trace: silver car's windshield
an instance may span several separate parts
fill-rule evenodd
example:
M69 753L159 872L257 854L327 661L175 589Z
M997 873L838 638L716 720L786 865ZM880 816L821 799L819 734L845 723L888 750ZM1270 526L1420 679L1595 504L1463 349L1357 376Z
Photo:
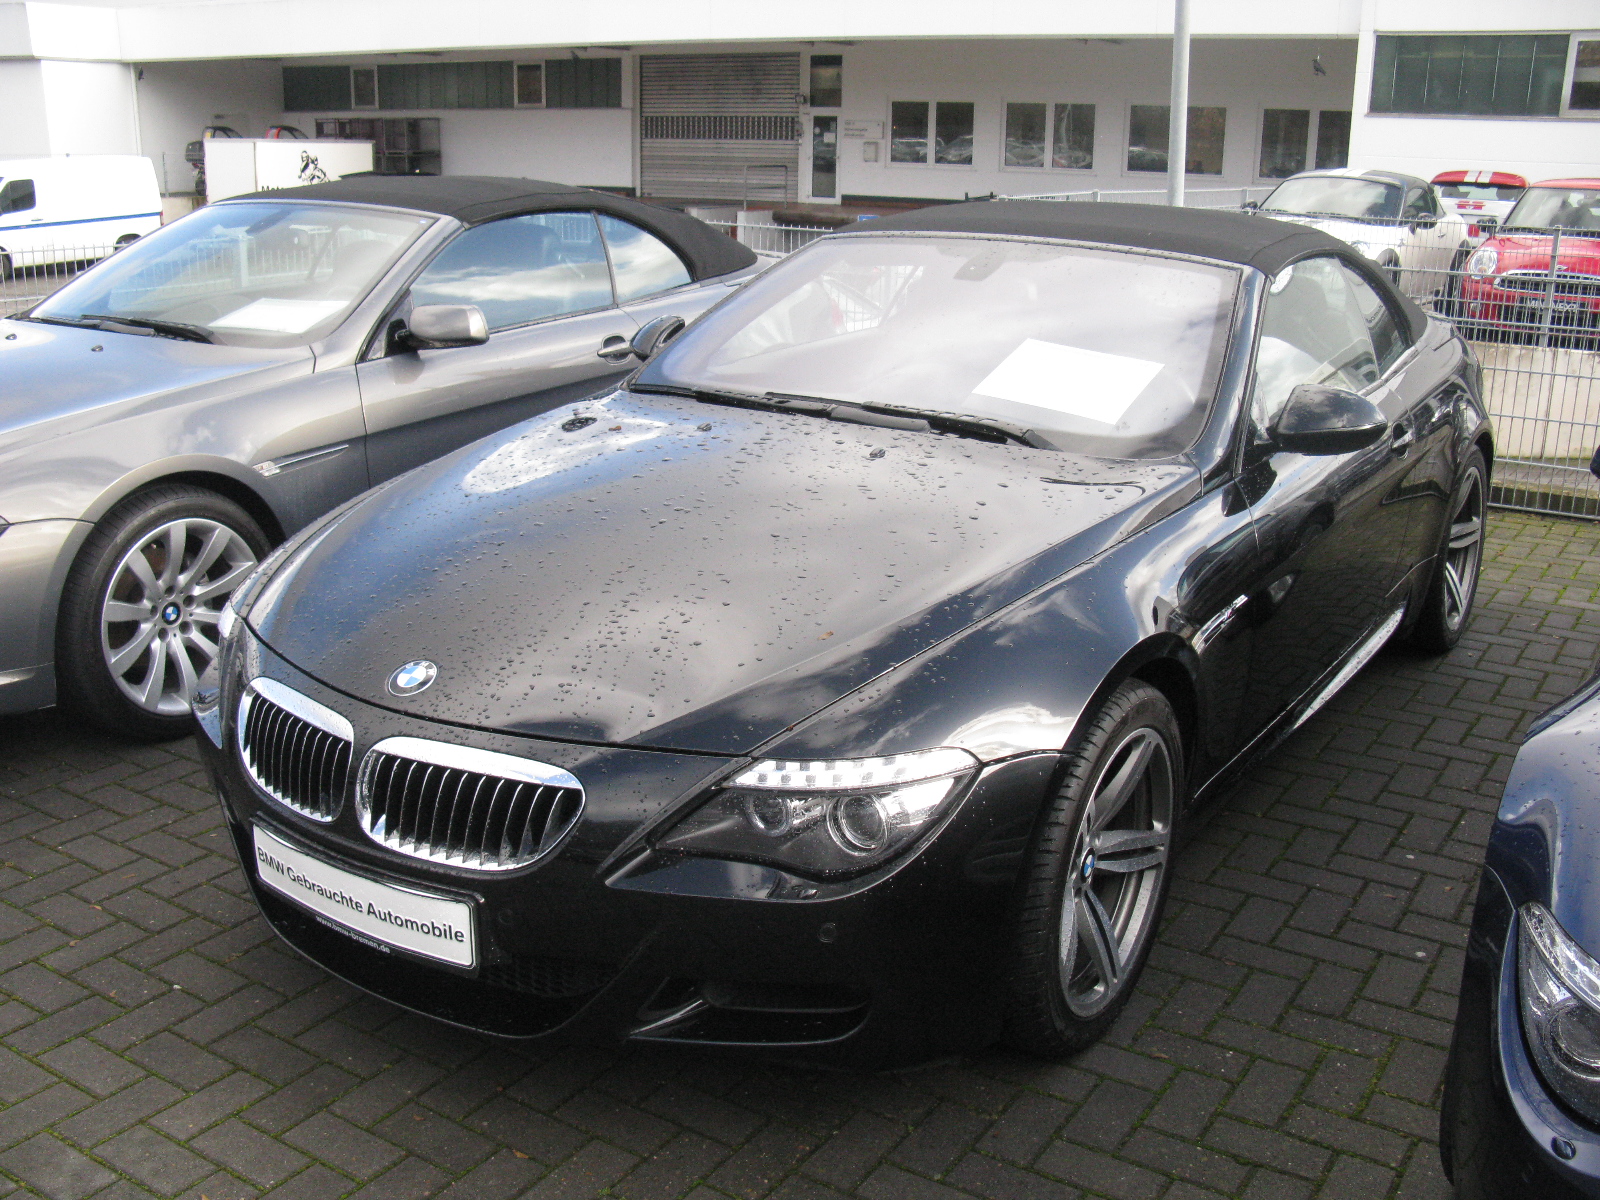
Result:
M1527 191L1508 216L1505 225L1509 228L1553 229L1558 227L1571 230L1600 231L1600 189L1574 188L1534 188Z
M265 202L218 203L140 240L61 289L33 310L32 317L78 320L90 315L167 323L199 329L216 342L259 347L307 344L333 329L429 224L432 218L350 206Z
M1239 276L1233 269L1146 253L1037 242L939 236L852 236L818 242L753 281L668 348L641 376L638 384L760 396L772 393L859 404L891 405L994 420L1030 429L1051 446L1110 457L1153 457L1182 452L1198 437L1210 406Z
M1402 190L1398 185L1351 177L1309 176L1289 180L1278 186L1261 206L1263 210L1295 214L1340 217L1356 219L1397 219L1400 215Z

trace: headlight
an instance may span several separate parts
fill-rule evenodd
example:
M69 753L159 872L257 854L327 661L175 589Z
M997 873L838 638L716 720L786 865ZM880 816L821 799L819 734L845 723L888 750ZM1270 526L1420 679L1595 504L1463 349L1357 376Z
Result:
M724 783L659 841L658 848L699 855L769 863L810 876L841 876L866 871L906 849L943 814L976 769L979 761L965 749L939 748L899 756L819 762L760 761Z
M1469 274L1476 277L1491 275L1495 272L1498 264L1498 254L1495 248L1488 246L1484 246L1475 251L1468 260L1466 269Z
M1542 904L1528 903L1520 911L1519 955L1520 1005L1524 1031L1543 1078L1567 1104L1592 1122L1600 1123L1600 964L1576 944Z

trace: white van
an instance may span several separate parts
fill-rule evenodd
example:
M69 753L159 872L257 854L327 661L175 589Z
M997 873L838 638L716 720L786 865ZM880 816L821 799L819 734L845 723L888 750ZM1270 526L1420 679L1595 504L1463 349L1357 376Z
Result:
M153 164L149 158L124 155L88 155L51 158L0 160L0 280L8 279L17 268L100 258L161 226L161 199Z

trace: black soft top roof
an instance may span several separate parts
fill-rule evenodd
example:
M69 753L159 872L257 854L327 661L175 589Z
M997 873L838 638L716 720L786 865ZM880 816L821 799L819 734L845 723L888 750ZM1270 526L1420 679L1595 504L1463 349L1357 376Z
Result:
M1286 265L1310 256L1332 254L1343 258L1397 302L1417 338L1426 326L1427 316L1388 282L1374 266L1349 244L1308 226L1253 215L1141 204L1008 200L939 205L853 227L846 236L895 231L942 232L1053 238L1180 253L1252 267L1272 276Z
M648 229L678 251L695 280L710 278L748 267L756 256L743 244L682 213L603 192L547 181L481 176L389 176L358 174L334 181L293 188L262 191L229 198L236 200L318 200L381 205L453 217L470 226L503 217L554 210L589 209L618 216Z

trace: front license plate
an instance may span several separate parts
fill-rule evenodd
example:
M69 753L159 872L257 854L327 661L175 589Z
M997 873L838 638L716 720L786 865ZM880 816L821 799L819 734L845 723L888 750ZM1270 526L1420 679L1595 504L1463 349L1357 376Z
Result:
M475 966L476 958L474 918L471 904L390 885L342 869L300 850L260 826L252 826L257 878L266 886L315 913L366 938L376 940L416 954L463 967Z

